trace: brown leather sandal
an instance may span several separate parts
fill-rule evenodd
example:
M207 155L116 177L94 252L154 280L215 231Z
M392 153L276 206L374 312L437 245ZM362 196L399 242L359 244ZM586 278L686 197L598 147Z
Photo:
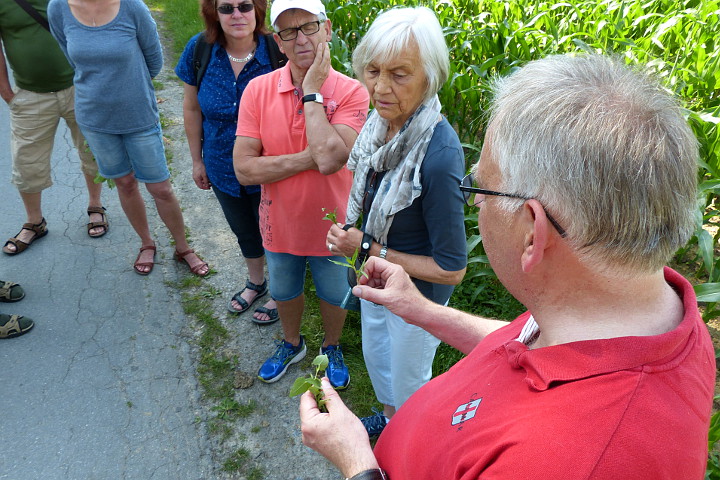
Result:
M25 223L19 233L14 237L7 240L2 250L5 253L9 255L15 255L21 253L25 250L36 240L45 236L48 232L46 219L42 218L42 220L39 224ZM35 233L27 243L18 239L23 230L29 230ZM17 250L13 251L8 249L8 245L14 245Z
M144 246L140 248L139 253L133 266L135 273L145 276L150 274L154 266L154 258L156 250L156 245L151 245L149 246ZM153 261L149 262L140 262L140 258L142 253L147 250L153 250ZM138 269L138 267L150 267L148 271L143 271Z
M179 262L184 262L190 267L190 271L194 274L203 277L209 273L209 269L208 264L200 259L202 262L192 267L190 265L186 258L190 254L195 253L193 249L189 249L183 252L180 252L176 250L174 255L176 260ZM199 273L204 267L208 267L208 270L204 273Z
M109 226L105 212L107 208L100 206L102 207L88 207L87 212L88 216L94 213L102 215L102 221L98 222L91 222L87 223L87 227L88 235L93 238L97 238L101 237L107 233ZM92 234L90 231L96 228L102 228L103 230L99 233Z
M14 315L0 314L0 339L16 337L22 335L34 327L34 322L29 318L19 315Z

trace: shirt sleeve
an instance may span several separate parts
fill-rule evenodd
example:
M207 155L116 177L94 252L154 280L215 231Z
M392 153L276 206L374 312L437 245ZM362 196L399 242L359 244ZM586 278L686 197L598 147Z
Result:
M50 26L51 33L58 43L62 51L73 69L75 71L75 66L68 54L67 47L67 40L65 35L63 18L62 5L59 0L51 0L47 9L48 22Z
M143 2L138 2L138 7L135 15L138 41L144 57L151 78L155 77L160 73L163 63L162 49L156 24L150 13L148 8Z
M439 143L430 147L422 165L421 181L423 186L422 198L423 217L428 230L433 260L445 271L456 271L465 268L467 264L467 251L465 235L463 197L458 187L464 172L464 155L456 136L453 140L454 132L445 131L443 135L433 141ZM439 124L441 128L453 129L448 125Z
M257 139L261 139L260 130L260 119L258 115L256 100L258 93L258 84L257 80L262 77L257 77L250 81L242 95L239 106L236 136L243 136Z
M192 86L197 86L193 62L194 51L200 34L198 33L189 40L185 47L175 68L176 75L185 83Z

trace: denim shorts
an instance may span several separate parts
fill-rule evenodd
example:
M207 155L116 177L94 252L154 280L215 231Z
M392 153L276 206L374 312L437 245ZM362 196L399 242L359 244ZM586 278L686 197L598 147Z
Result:
M144 183L159 183L167 180L170 176L165 155L161 128L159 122L151 128L143 131L124 134L114 134L104 133L82 128L83 133L88 144L97 161L99 172L105 178L119 178L133 173L137 180Z
M288 301L299 297L304 291L306 267L309 264L317 295L322 300L332 305L340 306L349 288L347 280L347 268L333 263L329 260L344 261L344 257L334 256L296 256L291 254L266 251L266 259L269 275L269 280L271 295L276 301Z

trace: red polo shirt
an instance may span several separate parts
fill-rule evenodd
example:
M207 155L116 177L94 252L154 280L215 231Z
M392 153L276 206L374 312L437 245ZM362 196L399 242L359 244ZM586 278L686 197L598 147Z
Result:
M308 170L280 181L262 185L262 195L260 209L260 225L264 247L272 252L285 253L301 256L330 256L325 242L330 223L323 219L323 209L337 211L338 222L343 222L353 175L345 167L333 174L325 176L315 170ZM262 156L274 156L301 152L308 146L301 93L292 83L290 64L283 68L253 79L248 85L241 100L236 134L262 140ZM359 132L365 122L369 105L369 96L367 91L359 82L331 69L329 74L320 91L324 98L323 105L331 125L346 125Z
M665 278L683 300L686 314L677 328L662 335L576 342L531 350L516 340L529 314L524 314L511 324L487 336L465 359L421 388L398 411L380 437L375 449L376 458L392 480L565 479L702 480L706 468L708 431L715 380L715 355L709 334L700 317L692 286L680 275L666 267Z

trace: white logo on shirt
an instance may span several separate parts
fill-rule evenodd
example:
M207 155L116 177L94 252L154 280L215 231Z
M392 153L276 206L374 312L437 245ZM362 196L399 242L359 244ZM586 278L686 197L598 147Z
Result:
M453 415L452 420L452 426L462 423L471 419L474 417L478 407L482 400L481 398L459 406Z

